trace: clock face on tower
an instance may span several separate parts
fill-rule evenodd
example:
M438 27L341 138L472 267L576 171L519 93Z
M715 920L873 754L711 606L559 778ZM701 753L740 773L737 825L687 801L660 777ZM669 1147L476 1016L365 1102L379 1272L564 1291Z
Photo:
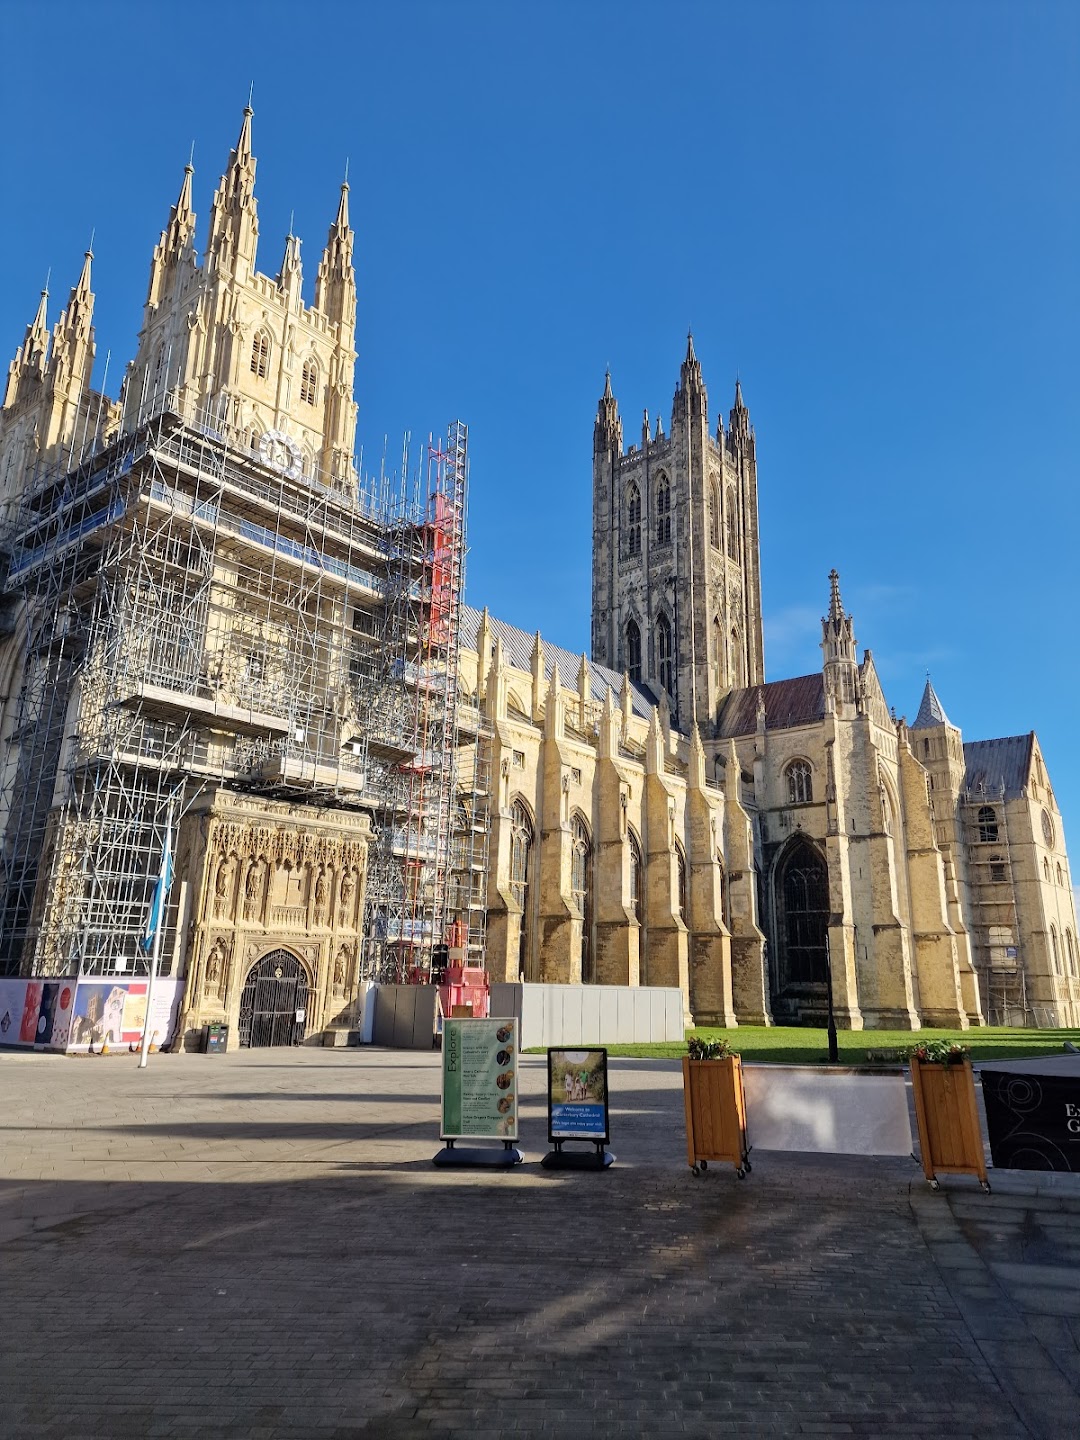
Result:
M258 446L259 456L263 463L290 479L300 478L302 471L302 452L296 442L282 431L272 429L265 432L260 438Z

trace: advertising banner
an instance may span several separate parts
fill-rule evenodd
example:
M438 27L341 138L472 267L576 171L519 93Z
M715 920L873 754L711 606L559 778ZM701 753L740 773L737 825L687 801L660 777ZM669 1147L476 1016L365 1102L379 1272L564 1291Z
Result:
M65 1050L69 1039L76 982L74 978L44 981L35 1034L35 1049Z
M993 1166L1003 1168L1080 1172L1080 1074L1020 1073L1014 1070L994 1070L981 1066L980 1071Z
M513 1019L446 1019L443 1030L442 1105L441 1135L444 1140L485 1139L516 1140L518 1135L518 1063L517 1022Z
M580 1050L548 1049L548 1083L549 1137L550 1141L583 1140L606 1144L609 1140L607 1066L607 1049L597 1048Z
M106 1042L111 1046L139 1044L145 1021L148 983L145 978L140 980L80 979L70 1020L70 1033L67 1049L80 1050ZM154 1007L150 1030L152 1043L162 1044L170 1039L173 1033L184 981L166 976L155 981ZM57 1048L55 1038L52 1048Z
M30 1046L34 1044L43 986L43 981L25 979L0 979L0 1045L15 1046Z

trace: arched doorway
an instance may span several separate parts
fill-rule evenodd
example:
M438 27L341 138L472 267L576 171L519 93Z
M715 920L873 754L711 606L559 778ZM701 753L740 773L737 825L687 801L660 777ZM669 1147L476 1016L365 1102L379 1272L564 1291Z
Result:
M778 988L782 996L807 992L808 987L825 986L827 978L827 949L829 914L829 890L827 866L820 852L804 837L792 844L782 859L777 875L776 890L779 947Z
M241 1047L262 1047L300 1044L303 1040L306 1029L309 991L307 973L298 958L287 950L277 949L263 956L250 970L242 992L239 1015L239 1043Z

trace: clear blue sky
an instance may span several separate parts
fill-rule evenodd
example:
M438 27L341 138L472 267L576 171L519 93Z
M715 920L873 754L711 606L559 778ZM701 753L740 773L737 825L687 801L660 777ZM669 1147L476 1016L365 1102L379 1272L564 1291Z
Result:
M736 3L323 3L47 4L0 0L0 104L7 143L0 152L0 351L14 352L49 266L56 314L94 226L99 382L109 348L113 394L139 326L149 258L194 139L200 227L253 79L263 271L275 274L292 210L311 284L348 156L360 291L358 391L366 463L458 415L469 423L472 458L470 600L573 649L589 644L591 430L606 363L632 439L644 406L667 416L690 324L715 411L728 408L738 369L758 436L767 668L771 678L814 670L829 569L836 564L861 646L872 647L891 703L912 718L928 667L949 714L970 739L1038 730L1076 848L1080 843L1077 643L1080 13L1078 0Z

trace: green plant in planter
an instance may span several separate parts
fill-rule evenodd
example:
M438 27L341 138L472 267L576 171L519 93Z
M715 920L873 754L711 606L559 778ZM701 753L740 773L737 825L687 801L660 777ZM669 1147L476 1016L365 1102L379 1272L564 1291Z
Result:
M688 1055L691 1060L712 1060L728 1058L739 1054L731 1046L727 1039L718 1039L710 1040L691 1036L687 1042Z
M908 1055L917 1059L920 1063L950 1066L962 1065L970 1053L969 1047L963 1046L955 1042L943 1039L924 1041L908 1050Z

